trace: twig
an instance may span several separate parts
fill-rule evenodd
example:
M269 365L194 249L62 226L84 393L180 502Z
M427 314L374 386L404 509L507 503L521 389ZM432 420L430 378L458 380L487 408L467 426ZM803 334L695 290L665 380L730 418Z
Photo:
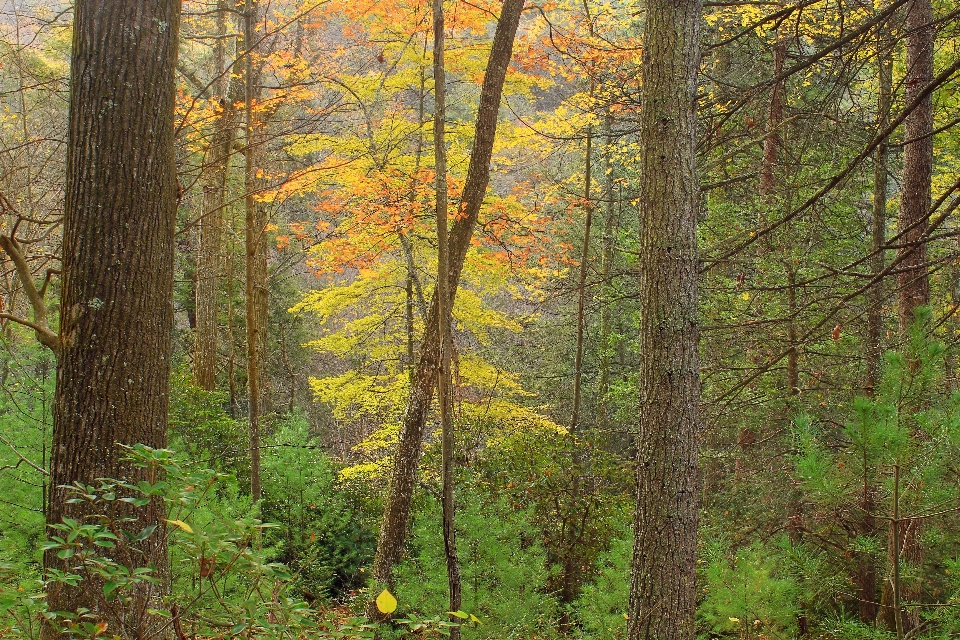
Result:
M45 476L49 476L49 472L44 469L30 460L16 449L16 447L3 436L0 434L0 442L11 449L13 452L20 460Z

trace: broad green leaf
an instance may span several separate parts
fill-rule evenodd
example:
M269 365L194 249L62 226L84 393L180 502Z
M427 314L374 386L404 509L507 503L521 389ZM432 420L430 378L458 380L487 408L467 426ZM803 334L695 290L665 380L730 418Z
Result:
M104 583L103 587L104 597L108 600L110 600L112 595L121 584L117 581L109 580Z
M136 541L142 541L147 539L153 534L157 527L157 525L148 525L133 539Z

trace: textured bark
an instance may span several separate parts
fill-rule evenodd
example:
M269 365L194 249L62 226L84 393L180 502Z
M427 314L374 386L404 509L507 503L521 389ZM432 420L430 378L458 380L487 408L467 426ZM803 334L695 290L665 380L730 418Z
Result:
M799 335L796 318L800 311L797 299L797 272L795 266L791 262L790 254L785 255L785 267L787 278L787 309L789 317L787 331L788 352L787 357L787 392L788 398L795 398L800 392L799 347L798 349ZM787 411L792 413L795 400L787 400Z
M927 93L917 106L904 119L904 144L901 200L898 223L900 231L905 233L902 243L908 246L902 250L907 254L899 274L899 317L901 333L905 335L908 328L913 322L916 308L929 303L929 286L926 259L926 243L920 240L925 232L931 201L931 180L933 164L933 111L931 94ZM911 104L933 79L934 24L931 0L912 0L906 4L907 54L907 66L905 104Z
M392 586L393 568L402 555L427 411L431 403L439 362L439 350L437 295L435 291L430 303L425 330L401 428L373 569L374 579L382 585ZM482 86L473 146L458 214L449 236L450 267L448 273L450 305L454 301L466 255L489 180L489 169L497 125L497 118L505 75L510 60L524 0L504 0ZM373 606L368 611L376 617L376 610Z
M772 211L777 201L776 180L779 154L782 143L780 128L782 124L785 94L785 78L780 78L783 74L786 56L786 40L780 36L778 28L773 51L773 66L771 76L777 79L771 88L766 125L763 142L763 150L759 175L758 193L760 197L761 205L759 209L758 226L762 229L770 224ZM773 234L769 234L757 244L757 256L761 258L774 250L775 238Z
M948 350L944 355L945 382L946 390L950 394L960 389L958 374L958 357L954 350ZM948 270L948 278L951 308L955 310L960 310L960 266L955 261ZM947 329L954 335L960 334L960 320L954 312L948 320ZM954 243L954 251L960 251L960 239Z
M641 103L639 193L640 236L639 253L640 346L635 531L627 626L629 639L692 639L694 635L696 556L699 496L698 441L701 425L698 344L698 258L696 233L698 190L695 144L697 79L701 9L699 0L650 0L647 5L642 66L644 90Z
M238 413L238 397L239 391L236 377L238 344L236 335L234 302L236 293L237 283L236 273L238 269L235 257L237 250L234 240L234 233L229 236L226 259L226 289L227 307L226 311L228 348L227 369L228 387L231 417L236 418ZM231 214L230 226L235 227L235 221Z
M194 382L204 390L214 390L217 358L219 272L221 267L223 212L229 162L237 124L235 103L240 97L231 78L232 74L225 72L226 54L226 32L228 3L224 0L218 0L218 38L215 45L213 73L219 77L212 87L214 96L220 100L221 110L216 119L207 153L203 176L203 206L200 224L200 243L197 262L196 289L196 337L194 349Z
M260 96L260 63L254 59L256 54L256 35L255 26L261 14L259 0L246 0L244 15L245 79L245 285L249 452L251 468L251 496L255 503L261 496L260 467L260 429L262 397L262 376L265 351L268 308L266 234L267 219L264 207L255 197L262 182L257 176L259 161L264 143L262 124L255 120L254 107Z
M178 191L174 155L174 87L180 8L178 0L78 0L75 9L64 226L61 319L62 348L57 371L48 523L59 523L65 516L85 522L91 515L87 503L69 504L63 486L77 482L92 484L100 477L121 478L134 483L148 473L123 463L120 444L165 447L166 436L173 308L173 238ZM134 590L130 602L103 603L101 586L89 581L77 589L54 584L48 595L51 611L76 611L79 606L94 609L112 633L125 637L156 637L157 618L146 613L147 607L162 607L159 599L169 587L166 580ZM121 525L136 533L149 524L165 528L163 503L156 501L141 509L117 502L117 508L133 521ZM167 561L164 534L149 537L129 561L156 564L163 578ZM67 569L69 565L48 551L44 558L45 569Z
M406 355L405 363L411 383L414 378L416 360L415 359L414 301L416 300L421 317L425 322L427 314L426 304L414 261L412 242L402 230L398 235L406 265L405 293ZM418 133L416 141L414 169L411 176L408 199L411 209L415 207L417 199L417 185L424 145L423 127L425 121L426 74L421 68L418 96ZM424 50L426 51L427 44L425 39Z
M877 619L887 630L897 633L898 638L902 638L920 624L918 608L902 606L906 603L919 601L923 580L915 579L905 582L900 576L902 566L921 567L923 560L923 552L920 537L922 519L900 518L897 512L889 527L887 556L888 574L884 583ZM899 607L900 615L895 614Z

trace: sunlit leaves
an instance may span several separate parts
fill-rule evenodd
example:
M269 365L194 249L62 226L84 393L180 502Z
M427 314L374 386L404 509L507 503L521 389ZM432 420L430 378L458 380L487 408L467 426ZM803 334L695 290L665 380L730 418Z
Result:
M194 532L190 525L185 522L181 520L167 520L168 523L177 527L181 529L185 532L189 534L193 534Z
M382 613L387 614L391 614L396 610L398 603L396 599L388 590L384 589L377 597L375 602L378 610Z

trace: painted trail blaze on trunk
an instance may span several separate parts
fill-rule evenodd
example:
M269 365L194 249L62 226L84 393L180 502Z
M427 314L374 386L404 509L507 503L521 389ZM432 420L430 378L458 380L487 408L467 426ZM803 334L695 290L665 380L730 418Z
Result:
M695 145L698 49L701 6L698 0L651 0L647 5L642 66L644 84L641 110L639 290L641 304L637 480L634 551L628 615L628 638L693 639L694 631L697 519L699 503L698 442L700 427L699 333L697 299L698 258L696 232L698 192Z

